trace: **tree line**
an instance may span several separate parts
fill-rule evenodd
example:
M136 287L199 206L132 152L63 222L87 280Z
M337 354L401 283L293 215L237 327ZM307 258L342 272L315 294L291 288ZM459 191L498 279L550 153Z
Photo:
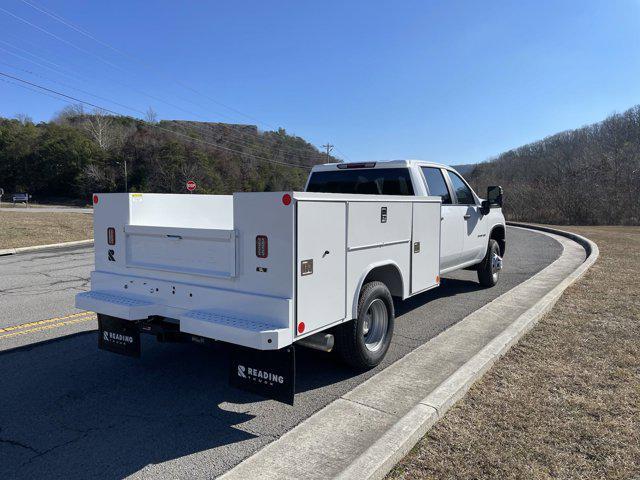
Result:
M51 122L34 123L24 114L13 119L0 118L0 186L6 193L27 192L37 200L63 199L83 203L88 202L92 192L115 192L128 190L134 192L183 193L187 179L197 182L199 193L228 194L238 191L274 191L303 189L310 167L316 164L339 160L323 153L300 137L289 135L283 128L276 131L259 131L256 126L215 123L179 121L155 121L153 114L146 120L108 115L98 111L87 113L79 106L63 109Z
M467 177L477 192L483 192L487 185L501 185L505 188L504 211L508 219L552 224L611 225L640 225L640 106L636 106L622 113L611 115L603 121L577 129L563 132L504 153L489 161L477 165Z

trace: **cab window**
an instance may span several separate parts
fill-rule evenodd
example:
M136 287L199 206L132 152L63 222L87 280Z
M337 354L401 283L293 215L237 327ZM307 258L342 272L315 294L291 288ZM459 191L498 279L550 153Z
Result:
M449 171L449 176L451 180L452 185L457 198L457 203L464 205L475 205L475 199L471 190L462 179L460 176L453 172Z
M442 200L442 204L452 204L452 198L444 178L442 172L439 168L429 167L421 167L427 184L429 195L434 196L440 196Z
M377 168L373 169L331 170L314 172L311 176L306 191L313 192L356 194L399 195L413 195L414 193L408 168Z

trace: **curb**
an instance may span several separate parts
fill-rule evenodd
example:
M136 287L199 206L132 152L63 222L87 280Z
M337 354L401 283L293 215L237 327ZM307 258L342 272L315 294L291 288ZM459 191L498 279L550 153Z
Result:
M538 273L493 300L340 397L336 399L278 438L264 446L219 477L228 480L244 480L248 478L290 480L335 478L348 479L381 479L394 467L444 414L462 397L472 385L554 305L564 290L578 279L597 259L599 252L596 244L579 235L546 227L521 223L508 223L510 227L538 230L555 238L564 247L561 256Z
M9 255L20 253L50 249L67 248L65 247L79 246L92 245L94 241L93 239L84 240L67 242L52 244L44 245L40 245L25 247L21 247L5 249L0 249L0 256L4 256Z
M484 348L399 420L373 444L340 473L337 478L344 479L383 479L387 474L415 445L426 433L493 365L503 355L523 336L536 325L540 318L552 308L564 291L584 274L597 259L599 255L598 246L589 239L573 233L548 227L517 222L506 222L510 226L538 230L566 237L580 244L586 250L587 258L574 271L488 344Z

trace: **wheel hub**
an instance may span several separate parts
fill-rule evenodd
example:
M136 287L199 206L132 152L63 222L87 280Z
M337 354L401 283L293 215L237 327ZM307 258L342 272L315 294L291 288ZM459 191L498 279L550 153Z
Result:
M362 331L364 343L367 349L371 351L376 351L381 348L386 336L388 325L388 310L386 304L381 299L377 298L368 306L363 323L363 331Z
M503 266L503 259L498 254L494 253L492 257L492 270L495 272L502 270Z

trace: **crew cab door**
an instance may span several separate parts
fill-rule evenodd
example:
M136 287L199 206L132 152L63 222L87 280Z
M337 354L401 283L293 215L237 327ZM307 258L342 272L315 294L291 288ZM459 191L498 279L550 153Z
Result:
M440 196L442 200L441 213L440 269L445 270L460 264L460 256L462 253L464 242L462 232L464 223L463 214L456 205L453 204L453 197L451 193L450 188L445 179L443 170L436 167L422 167L422 171L426 182L429 195L436 196Z
M456 218L462 217L460 234L463 240L462 250L460 252L458 264L462 264L470 261L482 259L486 251L487 239L486 225L480 212L480 206L477 202L472 190L460 176L454 172L446 170L455 198Z

